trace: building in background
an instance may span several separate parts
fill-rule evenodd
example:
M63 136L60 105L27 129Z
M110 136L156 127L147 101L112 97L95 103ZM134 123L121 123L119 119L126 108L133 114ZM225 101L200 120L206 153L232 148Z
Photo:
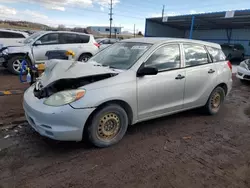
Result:
M95 33L103 34L105 35L110 33L110 27L108 26L90 26L88 27L87 28L88 32ZM123 27L112 27L111 30L112 35L117 35L121 34L121 28Z
M186 15L172 16L167 17L149 18L146 19L145 36L148 37L167 37L188 38L201 40L213 42L221 44L241 44L245 49L245 56L250 56L250 24L249 20L250 16L250 10L237 10L233 11L216 12Z

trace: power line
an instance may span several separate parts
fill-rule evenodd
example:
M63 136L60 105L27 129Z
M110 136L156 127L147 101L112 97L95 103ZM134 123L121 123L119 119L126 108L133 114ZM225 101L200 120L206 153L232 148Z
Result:
M110 37L111 39L112 31L112 23L113 17L112 19L113 14L112 10L113 12L113 1L111 0L110 9L110 14L109 12L110 17L109 21L110 19Z

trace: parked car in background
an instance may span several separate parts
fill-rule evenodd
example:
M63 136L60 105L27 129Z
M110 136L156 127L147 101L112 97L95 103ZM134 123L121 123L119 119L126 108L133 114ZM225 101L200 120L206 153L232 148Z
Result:
M240 44L222 44L221 47L227 58L229 60L235 59L244 60L245 55L245 51L244 47Z
M99 48L99 44L95 41L94 36L81 33L70 32L64 31L49 31L47 32L43 31L35 33L34 34L27 38L21 43L17 46L11 46L4 49L0 51L0 57L2 60L4 66L11 72L15 74L19 74L22 60L26 53L30 53L29 54L28 62L29 61L34 64L38 64L43 63L47 60L46 53L47 51L58 50L72 50L75 54L75 60L82 61L86 61L96 53L97 53Z
M53 60L39 80L25 92L23 105L28 123L40 134L55 140L70 141L81 141L84 135L88 135L89 140L97 147L107 147L120 141L125 134L129 125L194 108L201 107L209 114L217 114L225 98L232 88L232 67L229 61L226 61L220 45L201 41L182 39L160 38L140 38L138 39L130 39L118 42L99 52L86 63L74 62L67 60Z
M119 41L119 39L111 38L98 38L100 39L96 39L97 43L100 45L100 49L103 49L111 45L112 44L113 44Z
M26 38L30 35L29 34L25 32L16 31L0 29L0 50L3 47L17 45L21 42Z
M250 81L250 59L245 59L247 60L242 61L238 67L237 68L237 72L236 77L240 79L242 81L246 80L249 81Z

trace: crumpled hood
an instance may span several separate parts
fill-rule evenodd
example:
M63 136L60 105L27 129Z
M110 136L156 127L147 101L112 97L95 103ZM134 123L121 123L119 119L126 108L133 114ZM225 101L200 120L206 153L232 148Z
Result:
M46 68L44 74L38 79L40 80L43 87L45 87L49 84L57 80L64 79L77 78L91 76L95 75L110 74L115 74L119 73L118 71L111 69L110 68L101 66L92 62L85 63L72 60L51 60L46 62Z

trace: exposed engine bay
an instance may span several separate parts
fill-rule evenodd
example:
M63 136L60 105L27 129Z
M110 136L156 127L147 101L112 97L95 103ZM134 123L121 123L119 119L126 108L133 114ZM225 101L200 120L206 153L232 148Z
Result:
M112 77L116 75L118 75L114 73L109 73L105 74L95 75L85 77L73 78L60 79L55 81L51 83L45 87L43 87L41 82L39 80L35 83L34 94L38 99L45 98L46 98L54 94L55 93L65 90L72 89L76 89L85 85Z

